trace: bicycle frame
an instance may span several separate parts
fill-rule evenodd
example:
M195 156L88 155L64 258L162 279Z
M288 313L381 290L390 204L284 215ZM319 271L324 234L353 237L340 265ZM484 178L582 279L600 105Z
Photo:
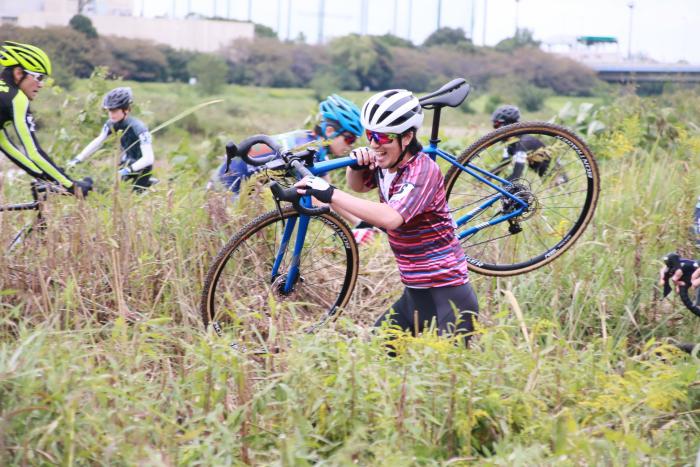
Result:
M526 202L510 193L506 188L512 186L511 182L470 163L463 165L459 163L454 155L439 149L437 138L431 138L430 145L422 151L434 160L439 157L462 170L497 192L490 196L478 206L454 220L458 229L463 226L504 197L508 198L518 205L518 208L509 213L465 229L457 233L457 237L461 240L475 234L484 229L521 215L529 206ZM298 219L299 223L292 254L291 266L287 272L282 291L284 293L290 293L299 277L299 267L301 255L310 218L308 215L301 214L287 220L285 226L277 256L271 272L270 282L274 282L279 276L279 268L284 258ZM309 168L310 172L317 175L346 167L355 163L355 159L348 157L334 159L318 162ZM312 207L311 196L304 196L301 201L302 205L306 207Z
M459 163L455 156L438 148L437 142L431 142L430 146L422 150L434 160L438 156L492 188L499 193L486 199L482 204L455 220L458 228L462 227L480 213L495 203L504 196L515 202L520 207L512 212L477 225L458 233L459 240L476 233L486 228L520 215L528 208L528 204L505 189L489 180L490 178L508 188L512 183L470 163L465 166ZM345 157L316 163L308 169L315 175L339 169L353 164L355 160L349 157Z

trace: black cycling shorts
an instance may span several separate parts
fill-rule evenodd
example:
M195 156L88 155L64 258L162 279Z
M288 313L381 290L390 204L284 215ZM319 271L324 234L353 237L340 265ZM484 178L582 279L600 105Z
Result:
M406 287L401 297L375 322L375 326L381 326L383 322L387 321L405 331L410 331L414 336L430 326L434 321L439 334L450 333L469 333L473 331L473 322L478 314L478 302L471 284L467 283L463 285L422 289L418 289Z

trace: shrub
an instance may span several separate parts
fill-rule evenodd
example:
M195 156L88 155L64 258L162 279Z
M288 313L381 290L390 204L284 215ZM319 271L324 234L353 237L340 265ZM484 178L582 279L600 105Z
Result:
M199 54L188 65L188 70L191 76L197 77L197 87L202 93L209 94L214 94L220 91L226 83L226 78L228 70L228 66L224 60L218 56L210 54Z
M83 15L79 14L72 17L69 22L69 26L75 30L84 34L88 39L94 39L98 37L98 34L90 19Z

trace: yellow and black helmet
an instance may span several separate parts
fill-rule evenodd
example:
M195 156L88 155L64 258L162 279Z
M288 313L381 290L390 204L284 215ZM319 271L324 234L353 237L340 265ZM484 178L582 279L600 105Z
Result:
M4 67L19 66L25 70L47 75L51 75L52 71L50 59L46 53L38 47L27 44L24 44L11 41L5 41L0 48L0 65Z

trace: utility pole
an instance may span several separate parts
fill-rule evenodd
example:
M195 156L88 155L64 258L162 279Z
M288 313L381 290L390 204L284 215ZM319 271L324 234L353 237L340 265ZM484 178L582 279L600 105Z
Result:
M407 34L407 38L410 42L411 41L411 37L412 15L412 8L413 0L409 0L408 9Z
M471 6L470 27L470 40L472 41L472 45L475 41L474 33L475 21L475 4L476 0L471 0Z
M367 33L367 23L368 15L367 17L368 4L367 0L361 0L361 12L360 25L361 35L366 35Z
M627 59L631 61L631 53L632 37L633 17L633 13L635 5L633 1L629 1L628 6L630 11L629 18L628 44L628 48Z
M519 1L521 0L515 0L516 5L515 12L515 32L514 37L518 37L519 25Z
M325 6L325 0L319 0L319 11L318 38L318 43L319 45L323 44L323 34Z
M486 40L487 18L487 4L488 0L484 0L483 3L483 19L482 40L482 46L486 46Z
M248 21L251 22L252 22L252 0L249 0L248 3Z
M278 9L277 20L277 32L278 38L282 39L281 38L281 28L282 8L282 0L278 0L278 6L277 4Z
M292 6L292 0L288 0L287 3L287 41L289 41L291 37L291 26Z
M437 17L437 29L435 30L439 30L441 27L441 10L442 0L438 0Z

